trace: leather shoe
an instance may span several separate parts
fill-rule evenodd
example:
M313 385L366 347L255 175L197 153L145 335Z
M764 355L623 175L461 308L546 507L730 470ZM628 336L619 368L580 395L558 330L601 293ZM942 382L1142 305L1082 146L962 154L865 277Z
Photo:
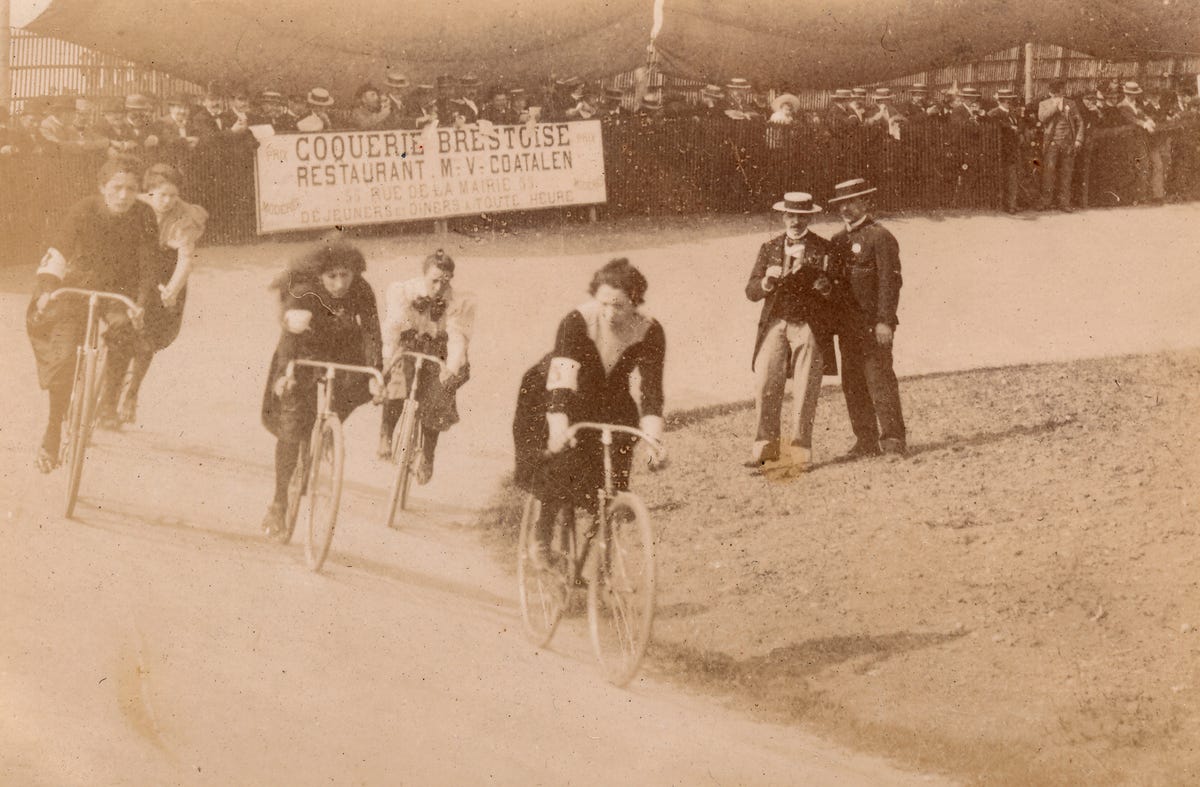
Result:
M906 447L902 441L898 439L885 439L880 441L880 449L883 454L887 455L903 457L906 452Z
M844 456L843 458L849 460L853 460L861 458L872 457L880 455L881 449L879 443L865 443L858 440Z

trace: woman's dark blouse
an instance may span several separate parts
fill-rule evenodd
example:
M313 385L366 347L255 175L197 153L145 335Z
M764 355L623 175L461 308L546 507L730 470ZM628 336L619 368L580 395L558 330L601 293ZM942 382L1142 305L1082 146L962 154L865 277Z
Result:
M283 431L296 432L291 412L297 405L306 414L315 402L315 369L302 367L295 371L297 385L287 397L292 403L282 402L273 393L273 383L286 373L288 361L299 359L315 360L381 368L381 331L374 291L361 276L356 276L346 296L334 299L318 282L295 283L282 294L282 312L301 310L313 314L308 329L298 334L283 330L271 362L264 395L262 415L264 425L277 436ZM370 400L368 377L360 374L340 374L336 382L334 408L343 418L356 407ZM298 419L302 427L309 416L305 415Z
M125 214L113 215L108 211L101 196L97 195L82 199L70 209L65 219L51 236L48 246L57 249L67 261L66 274L61 282L55 277L42 274L38 276L39 293L62 286L78 287L119 293L144 304L157 285L158 251L158 226L153 210L141 202L136 203Z
M664 402L663 389L663 372L665 352L665 336L661 325L650 317L643 337L625 349L611 370L606 373L597 345L589 333L588 321L578 308L565 317L559 325L553 356L574 361L579 364L576 390L556 388L549 391L548 411L567 413L571 422L596 421L635 426L639 419L639 408L630 391L630 377L636 368L640 373L641 415L662 416Z

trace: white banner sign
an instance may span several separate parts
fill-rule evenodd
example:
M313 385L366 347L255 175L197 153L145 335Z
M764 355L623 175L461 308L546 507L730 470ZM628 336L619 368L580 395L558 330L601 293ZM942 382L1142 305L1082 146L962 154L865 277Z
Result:
M474 128L428 128L422 131L354 131L280 135L263 139L257 151L257 214L260 233L351 225L406 221L606 202L600 122L580 122Z

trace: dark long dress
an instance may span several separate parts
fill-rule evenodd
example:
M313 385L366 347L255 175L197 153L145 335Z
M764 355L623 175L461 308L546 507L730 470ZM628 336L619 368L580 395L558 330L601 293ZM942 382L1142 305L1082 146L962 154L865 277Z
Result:
M41 388L49 388L55 379L72 373L76 348L82 340L86 327L87 299L77 297L62 298L52 302L40 316L36 314L35 302L40 294L62 286L92 289L121 294L143 304L154 287L158 227L152 208L137 202L124 214L115 215L108 211L101 196L97 195L82 200L74 205L47 245L61 252L67 263L63 278L39 272L37 288L27 313L27 329L37 364ZM112 301L103 301L100 306L102 315L112 316L115 323L123 324L124 307ZM110 347L122 338L115 332L108 336Z
M595 491L604 484L602 447L598 433L580 432L577 445L557 456L546 457L547 431L546 412L566 413L570 422L588 421L637 426L641 415L662 416L664 402L662 381L665 352L665 335L659 322L645 317L643 336L623 351L612 368L606 372L595 339L599 311L590 303L568 314L559 325L554 351L525 373L519 393L513 427L516 461L515 482L544 502L568 502L591 508L595 503ZM627 489L634 440L630 435L614 435L613 464L615 489ZM546 389L552 366L558 358L578 364L577 386ZM635 370L640 378L640 411L629 386Z
M339 299L332 298L319 282L294 283L283 292L283 311L302 310L312 314L310 328L298 335L284 329L271 361L263 397L261 416L264 426L279 439L295 443L306 439L316 416L316 396L315 375L321 372L311 367L296 368L296 386L282 397L275 396L273 389L274 382L285 373L288 362L295 359L309 359L381 368L381 336L375 295L369 284L357 275L346 296ZM368 377L360 374L345 374L337 377L333 408L343 420L358 406L370 400Z

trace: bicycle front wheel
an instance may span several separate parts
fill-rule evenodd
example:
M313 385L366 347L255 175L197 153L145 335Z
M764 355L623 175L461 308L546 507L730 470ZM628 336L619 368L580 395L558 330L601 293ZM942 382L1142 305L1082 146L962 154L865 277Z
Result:
M394 429L392 442L393 450L393 461L396 465L396 474L389 490L388 509L386 523L388 527L394 527L397 512L406 508L408 493L412 478L412 465L419 449L417 442L417 407L411 400L405 399L401 416Z
M72 516L78 495L87 440L88 424L92 416L92 407L93 399L89 394L91 389L89 374L94 374L95 367L94 356L82 348L78 348L75 373L70 402L66 419L66 429L63 440L64 462L67 467L67 479L65 515L68 519Z
M650 639L655 608L655 566L653 533L648 512L640 498L629 492L619 492L609 503L598 556L597 575L588 587L588 618L593 650L608 680L619 687L627 684L638 671Z
M517 563L519 602L525 632L535 647L541 648L549 643L566 609L573 576L573 542L567 542L567 535L563 533L564 547L561 551L552 551L550 570L538 570L531 562L530 548L535 538L535 531L541 511L541 502L531 494L527 496L519 532Z
M308 444L301 444L298 450L299 455L289 482L283 532L279 534L278 539L282 544L289 544L292 537L299 517L302 502L307 491L309 459L313 441L318 440L318 435L315 430Z
M306 555L309 568L314 572L320 570L328 554L335 528L342 489L342 476L344 464L344 445L340 420L334 415L324 421L314 439L307 493L308 501L308 536L306 542Z

